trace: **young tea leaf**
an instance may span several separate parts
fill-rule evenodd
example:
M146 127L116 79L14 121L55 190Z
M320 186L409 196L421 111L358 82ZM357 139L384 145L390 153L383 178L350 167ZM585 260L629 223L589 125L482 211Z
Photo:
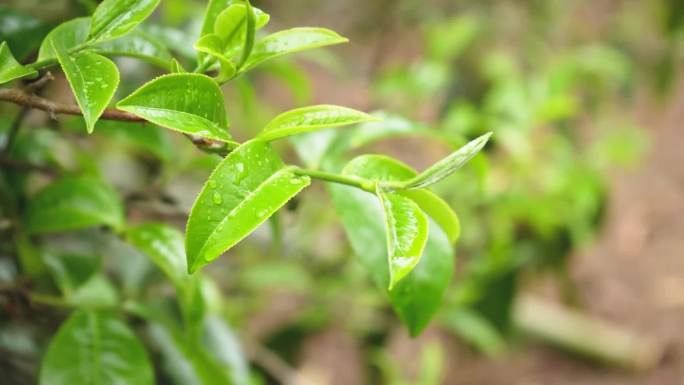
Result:
M256 23L254 11L249 0L245 0L246 7L245 14L245 33L241 56L237 68L241 68L248 59L251 54L254 45L256 28L255 23Z
M202 266L208 263L233 246L249 234L302 189L310 183L309 177L300 177L284 166L277 154L264 141L254 140L241 145L231 152L214 170L194 204L186 228L186 251L190 273L196 271Z
M182 287L186 285L190 277L187 272L187 262L185 254L183 234L173 228L163 224L150 223L137 226L132 228L127 231L126 235L129 242L148 256L157 267L178 287Z
M471 141L450 155L436 163L415 177L407 181L401 185L402 188L417 189L427 187L444 179L460 168L471 159L485 146L492 133L487 133Z
M355 188L335 184L330 186L336 210L339 214L354 251L371 274L376 284L383 290L387 292L394 309L413 337L423 330L437 310L452 278L454 267L454 260L450 242L440 227L433 221L429 220L428 238L420 260L411 273L395 285L391 291L387 291L390 281L390 274L387 265L387 248L383 209L381 204L374 195ZM382 156L367 156L357 158L345 167L344 173L370 179L383 180L404 180L416 174L411 169L392 159Z
M314 131L322 128L342 126L377 120L372 116L356 110L344 107L331 105L318 105L300 108L285 112L276 117L267 124L259 135L262 140L269 141L278 139L302 133Z
M232 141L227 131L228 120L225 112L222 93L218 86L211 78L201 74L177 73L159 77L145 84L117 104L118 108L132 113L158 125L180 132L197 135L211 139L225 141Z
M409 198L417 204L421 210L434 220L442 229L452 244L456 243L460 235L460 222L457 215L445 201L433 192L426 189L413 189L411 190L401 190L397 193Z
M124 225L124 211L118 195L112 188L101 181L91 177L83 177L75 178L67 177L54 182L35 194L29 202L25 218L25 230L30 233L46 233L72 230L100 225L107 225L119 230Z
M0 84L6 83L19 78L36 76L38 71L25 67L18 63L11 52L7 44L4 40L0 45Z
M115 39L129 32L149 16L158 5L159 0L104 0L97 7L92 17L89 34L89 41L94 42L100 42Z
M126 324L116 317L108 313L77 311L71 315L59 329L49 346L41 366L39 385L112 385L125 384L152 385L154 382L152 366L142 343Z
M382 205L385 221L390 279L388 290L392 290L394 286L408 275L419 262L428 237L428 218L413 201L399 194L384 191L378 186L376 193Z
M301 27L280 31L265 37L257 42L254 47L250 56L241 68L241 71L246 71L266 61L283 55L326 46L343 43L349 40L328 29L321 28Z
M70 86L83 115L88 133L92 133L95 124L113 97L119 82L119 73L115 64L103 56L89 52L81 52L72 56L53 42L53 46L60 64L66 76Z

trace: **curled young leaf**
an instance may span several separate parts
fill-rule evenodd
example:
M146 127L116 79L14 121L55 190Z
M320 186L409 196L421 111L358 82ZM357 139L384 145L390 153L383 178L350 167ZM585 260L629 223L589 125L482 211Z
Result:
M91 52L81 52L71 56L58 44L53 41L53 46L60 64L66 76L70 86L83 115L88 133L92 133L96 122L104 111L114 95L119 83L119 73L115 64L105 57Z
M335 32L324 28L301 27L280 31L267 36L260 40L255 44L250 56L242 66L241 71L246 71L266 61L283 55L326 46L343 43L349 41Z
M129 32L149 16L157 6L160 0L104 0L97 7L92 17L89 34L89 40L94 43L115 39Z
M61 325L56 335L51 342L41 366L39 385L106 385L129 384L152 385L154 381L152 366L142 343L126 324L112 314L102 312L78 311L70 316L65 323Z
M233 150L213 171L193 206L186 229L186 249L189 271L193 272L213 260L240 241L266 220L278 209L310 183L310 178L295 175L293 171L285 167L278 156L266 142L254 140L245 143Z
M72 178L68 177L59 180L47 186L34 195L29 203L25 217L25 230L30 233L47 233L72 230L100 225L108 225L116 229L123 227L124 219L124 211L116 191L98 179L88 177Z
M456 151L428 168L413 178L401 184L401 188L417 189L427 187L438 182L447 177L460 168L471 159L485 146L492 133L487 133L471 141Z
M35 76L37 75L37 71L24 66L17 62L5 41L0 44L0 84L6 83L16 79L27 77Z
M336 184L330 186L334 203L354 251L371 274L376 284L387 293L395 311L414 337L423 330L437 310L452 277L454 269L454 258L450 243L443 230L430 219L427 241L420 260L413 270L400 281L389 292L390 274L387 264L388 254L383 209L382 205L374 195L355 188ZM396 160L383 156L368 155L359 157L348 164L343 171L346 175L355 175L363 178L384 181L405 180L415 175L414 171Z
M398 194L384 191L378 186L376 193L383 207L386 231L390 280L388 290L392 290L394 286L408 275L419 262L428 237L428 220L426 216L414 202L408 198Z
M377 120L377 119L370 115L350 108L332 105L315 105L296 109L285 112L277 116L267 124L259 135L262 140L270 141L302 133L310 132L323 128L342 126Z
M201 74L177 73L159 77L145 84L117 104L118 108L132 113L158 125L184 133L193 134L215 140L226 141L232 141L227 131L228 120L225 112L222 93L218 86L211 78Z

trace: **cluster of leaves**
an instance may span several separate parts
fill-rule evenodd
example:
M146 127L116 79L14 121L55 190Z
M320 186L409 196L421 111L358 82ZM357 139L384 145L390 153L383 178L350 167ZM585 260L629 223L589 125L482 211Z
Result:
M234 342L225 322L217 319L221 306L212 280L199 270L240 242L310 184L312 178L330 182L330 193L354 249L413 336L423 330L439 307L454 272L453 245L461 234L458 218L444 201L428 189L460 168L482 149L491 135L485 133L420 173L388 156L362 155L344 164L342 154L353 147L342 137L328 143L312 142L312 131L361 123L353 133L384 135L378 118L349 108L319 104L287 111L273 118L253 139L240 143L231 136L221 86L268 60L287 54L345 42L345 38L324 28L294 28L257 37L270 17L246 1L210 0L195 48L198 52L195 71L188 73L159 40L138 27L155 10L159 0L104 0L95 8L92 16L70 20L52 29L42 41L36 62L21 65L4 41L0 47L0 83L35 77L44 69L59 64L82 113L88 134L105 128L100 120L119 87L119 69L111 57L128 56L147 61L170 73L159 76L116 102L118 112L133 120L144 120L146 124L133 127L154 134L155 125L185 134L198 144L209 143L223 155L192 205L184 235L171 226L159 223L131 224L119 193L101 178L88 173L60 175L35 192L28 192L25 174L3 169L3 194L8 196L1 213L12 220L16 251L24 271L37 280L46 273L62 295L56 299L37 292L30 299L76 308L50 343L40 371L40 384L152 383L154 375L145 347L124 319L123 314L145 321L150 337L178 383L246 383L245 363L225 352ZM176 289L175 311L167 305L146 303L122 280L121 289L109 280L104 268L110 261L88 256L88 247L68 252L54 245L56 237L77 234L79 239L90 237L87 229L99 226L109 229L107 240L94 236L99 248L127 249L125 253L146 255ZM285 163L271 142L301 134L291 142L309 169ZM23 160L22 147L8 136L7 153L16 160ZM119 263L119 269L137 269ZM45 157L57 155L46 148Z

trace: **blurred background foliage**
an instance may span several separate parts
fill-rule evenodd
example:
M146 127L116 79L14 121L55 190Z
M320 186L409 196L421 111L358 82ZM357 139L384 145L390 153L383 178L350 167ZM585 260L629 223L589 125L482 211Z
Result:
M291 160L319 166L363 151L389 153L420 169L484 132L493 131L492 143L466 167L436 188L460 216L463 231L457 247L457 275L426 343L408 342L387 304L355 259L323 188L318 185L208 270L206 290L221 306L222 316L247 343L255 383L365 384L410 384L473 383L446 369L454 365L445 349L452 343L489 358L477 369L485 372L504 355L523 354L525 345L514 311L521 292L539 292L583 313L586 301L571 274L572 257L590 246L600 232L609 199L611 176L637 167L651 146L650 130L639 125L635 107L646 97L654 105L665 104L676 90L684 55L684 5L678 0L644 1L529 0L521 1L365 0L323 1L253 1L273 16L271 30L308 23L333 28L352 40L348 46L304 55L302 60L277 60L230 84L225 90L234 136L243 139L281 110L313 102L340 103L381 114L385 121L337 131L324 131L296 139L300 154L289 153ZM30 115L31 129L20 132L11 157L70 171L84 171L109 181L124 196L128 217L171 222L180 228L203 181L220 158L198 153L191 144L153 126L100 121L93 135L85 137L81 118L48 119L38 113ZM63 255L85 242L97 257L84 266L108 265L96 281L89 277L85 291L80 277L62 277L79 302L133 296L153 298L171 293L143 256L102 233L90 232L42 240L41 250L22 250L43 253L48 267L50 256ZM17 59L30 60L47 31L66 19L90 13L97 3L92 0L5 0L0 6L0 40L7 40ZM13 383L29 383L48 334L58 323L52 314L39 313L39 318L4 312L0 332L1 369L17 373ZM143 29L165 43L186 68L192 68L195 55L192 46L206 5L202 1L166 0ZM117 59L122 72L121 96L127 94L160 70L132 59ZM33 191L46 183L46 176L5 170L8 187ZM7 242L0 251L0 284L14 280L18 273ZM0 132L7 132L18 108L0 105ZM162 383L180 383L172 361L159 368ZM52 82L44 92L59 100L70 93L64 82ZM148 329L147 338L158 340L158 355L164 355L164 331Z

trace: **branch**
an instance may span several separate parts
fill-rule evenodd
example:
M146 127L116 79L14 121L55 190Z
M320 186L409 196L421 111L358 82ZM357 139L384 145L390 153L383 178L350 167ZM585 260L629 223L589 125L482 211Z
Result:
M41 110L48 112L51 116L55 114L83 115L78 105L55 102L29 93L19 89L0 89L0 100L10 102L18 105ZM99 119L140 122L144 122L144 119L132 114L124 111L113 109L106 109Z
M5 101L13 103L26 108L31 108L46 111L53 119L55 114L82 115L82 112L78 105L61 103L57 102L32 94L20 89L0 89L0 101ZM234 142L226 143L204 138L194 135L186 134L186 136L196 147L205 152L224 156L239 144ZM132 122L146 122L146 120L128 112L116 109L106 109L100 117L100 119Z

